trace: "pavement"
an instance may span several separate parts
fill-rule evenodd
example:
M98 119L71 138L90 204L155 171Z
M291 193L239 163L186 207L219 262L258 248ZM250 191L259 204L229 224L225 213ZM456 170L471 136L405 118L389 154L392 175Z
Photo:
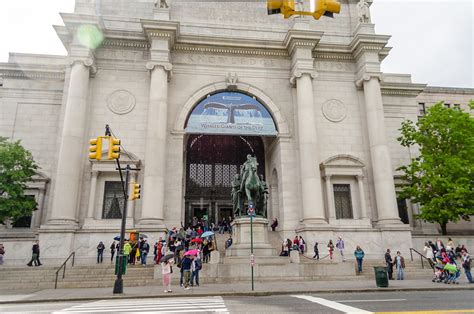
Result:
M365 279L342 281L267 281L254 283L254 292L251 288L251 282L241 282L225 284L206 284L186 290L177 286L172 286L173 293L165 293L161 285L134 287L127 287L124 279L124 294L113 295L113 287L105 288L50 289L23 291L10 290L6 287L0 287L0 304L9 304L51 302L84 301L116 299L184 297L235 296L261 296L295 294L374 292L407 291L444 291L448 290L457 291L461 290L465 291L474 290L474 284L468 284L463 277L459 285L449 285L442 283L434 283L427 279L422 279L398 281L390 281L388 288L377 288L374 280Z

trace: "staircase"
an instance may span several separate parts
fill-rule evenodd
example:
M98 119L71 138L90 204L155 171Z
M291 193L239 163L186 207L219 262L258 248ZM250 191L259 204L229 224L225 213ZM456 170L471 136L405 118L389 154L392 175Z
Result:
M0 268L0 290L15 290L54 289L55 281L57 267L49 267L45 266L37 267L32 267L22 266L20 267L4 267ZM114 265L104 264L97 265L68 267L66 271L66 275L64 279L62 277L62 270L59 274L58 279L58 288L92 288L113 287L114 283L116 277L114 273ZM153 265L148 265L145 267L138 265L133 266L127 266L126 275L123 276L124 280L124 286L137 286L152 285L156 283L153 277Z
M404 278L407 280L414 279L425 279L430 280L433 276L433 272L429 265L425 265L424 270L421 266L420 262L411 261L409 258L405 260ZM369 279L374 277L374 266L378 266L385 267L385 263L383 261L369 260L364 260L363 265L363 272L358 276ZM396 273L397 271L394 265L393 270L393 278L396 278ZM346 262L354 263L354 267L356 268L355 260L353 261L352 260Z

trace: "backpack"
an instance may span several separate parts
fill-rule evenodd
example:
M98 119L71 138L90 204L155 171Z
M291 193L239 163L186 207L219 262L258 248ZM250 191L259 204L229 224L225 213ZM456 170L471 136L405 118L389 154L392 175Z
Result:
M5 251L3 247L1 248L0 249L0 255L4 255L5 253Z

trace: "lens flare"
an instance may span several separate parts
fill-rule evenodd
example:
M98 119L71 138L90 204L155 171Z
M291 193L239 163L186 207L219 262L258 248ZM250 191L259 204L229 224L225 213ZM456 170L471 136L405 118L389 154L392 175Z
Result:
M82 25L78 28L77 33L78 39L81 45L82 45L91 49L95 49L100 46L100 45L104 39L104 37L101 31L94 25L86 24L87 25Z

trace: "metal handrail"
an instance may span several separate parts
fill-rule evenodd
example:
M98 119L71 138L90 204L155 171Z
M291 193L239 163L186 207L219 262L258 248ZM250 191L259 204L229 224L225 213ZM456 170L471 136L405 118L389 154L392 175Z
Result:
M411 261L413 261L413 252L417 253L420 257L421 265L422 265L422 269L424 269L424 267L423 258L427 260L429 262L430 259L425 256L417 250L413 248L410 248L410 251Z
M61 270L62 269L63 269L63 273L62 277L63 279L65 278L66 266L67 262L71 259L72 256L72 266L70 267L74 267L75 253L76 252L72 252L58 269L56 272L55 285L54 289L57 289L58 275Z

